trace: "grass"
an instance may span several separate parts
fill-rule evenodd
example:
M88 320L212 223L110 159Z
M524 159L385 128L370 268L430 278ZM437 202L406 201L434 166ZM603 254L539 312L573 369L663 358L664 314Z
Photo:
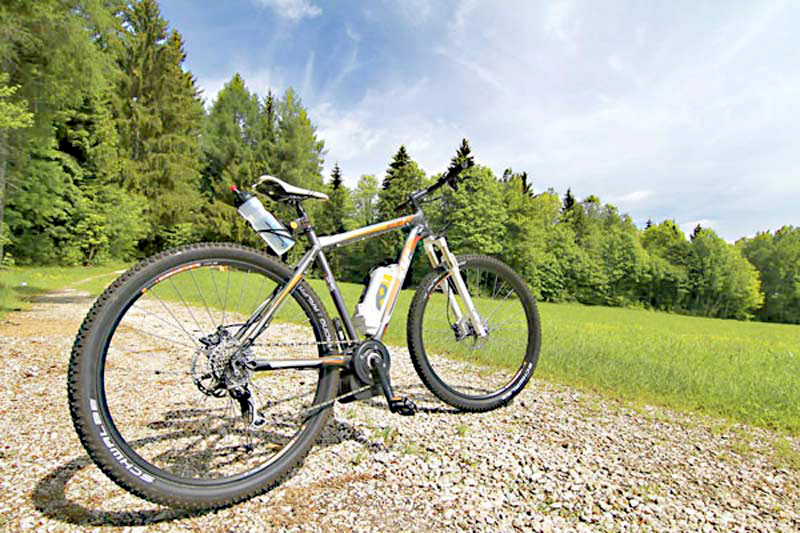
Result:
M689 317L642 310L539 303L543 333L542 351L536 373L537 377L621 397L629 401L661 405L681 410L702 412L753 425L800 435L800 326ZM69 286L97 294L123 265L89 268L17 268L0 272L6 300L0 300L3 309L9 309L8 290L19 300L39 291ZM384 340L385 344L405 346L406 341L405 322L413 291L402 291ZM340 287L348 309L352 311L361 293L362 285L342 283ZM201 303L192 294L192 281L182 273L173 278L185 299ZM324 283L320 280L309 281L333 317L336 312ZM200 283L205 295L215 290L209 279ZM225 291L221 276L217 281L217 291ZM255 296L241 307L246 309L258 300ZM230 301L240 298L241 293L230 292ZM278 318L293 321L299 317L286 315ZM164 294L166 299L176 299L177 295ZM254 289L246 288L245 299ZM27 287L18 286L25 280Z
M800 470L800 452L797 451L787 439L783 437L778 437L772 444L773 453L772 460L773 464L779 468L790 468L796 470Z
M685 410L696 410L764 427L800 433L800 330L800 326L689 317L641 310L581 306L576 304L539 304L543 322L543 349L537 373L540 377L617 394L624 397Z
M25 309L29 307L30 298L46 291L66 288L70 288L86 292L93 296L97 295L112 281L119 275L114 272L127 268L126 263L114 262L102 266L84 267L59 267L55 266L41 267L12 267L0 270L0 315L9 311Z

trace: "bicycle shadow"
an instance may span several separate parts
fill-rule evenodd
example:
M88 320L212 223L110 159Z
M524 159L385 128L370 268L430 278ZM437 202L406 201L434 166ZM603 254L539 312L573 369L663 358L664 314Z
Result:
M202 510L198 511L160 507L122 511L113 511L100 508L92 508L70 499L67 493L67 486L72 478L85 468L94 464L86 454L73 459L49 473L37 483L30 496L31 502L38 511L48 518L73 525L84 526L144 526L201 516L218 510ZM348 440L353 440L365 446L372 452L382 451L383 444L371 442L364 432L348 423L331 418L325 427L315 447L325 447L338 444ZM189 434L185 431L178 431L165 435L137 440L132 443L134 448L167 440L185 438ZM302 466L302 462L296 466L283 478L282 483L294 477ZM162 426L164 422L158 421L157 426Z

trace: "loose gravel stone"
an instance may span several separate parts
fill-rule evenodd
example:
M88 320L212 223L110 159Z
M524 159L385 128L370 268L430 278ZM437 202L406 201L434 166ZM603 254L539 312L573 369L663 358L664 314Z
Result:
M380 398L338 405L317 446L287 480L266 494L227 509L209 513L191 513L153 505L128 494L106 478L87 458L72 428L66 400L66 371L72 340L91 301L75 298L38 304L29 311L9 314L0 323L0 416L0 531L54 531L117 528L154 531L598 531L608 530L727 531L733 530L800 531L800 471L772 463L772 442L778 437L767 431L652 407L634 409L591 393L534 380L509 407L483 414L458 413L429 394L414 373L406 348L391 347L393 380L399 393L409 395L421 408L414 418L390 413ZM793 450L800 451L798 439L788 438Z

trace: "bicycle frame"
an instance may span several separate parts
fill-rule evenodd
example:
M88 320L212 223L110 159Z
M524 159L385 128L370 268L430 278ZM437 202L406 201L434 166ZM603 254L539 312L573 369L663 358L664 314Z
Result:
M461 276L456 258L449 250L444 237L433 237L421 210L413 214L338 234L318 237L299 203L297 208L301 216L299 224L308 236L311 247L296 265L291 279L281 290L276 289L255 311L233 336L242 343L242 349L249 347L268 326L283 302L297 286L314 262L318 263L344 329L345 338L337 340L344 345L358 342L359 338L327 260L324 251L374 237L392 231L412 227L398 258L398 274L393 281L388 293L388 300L376 335L371 338L381 341L390 321L401 289L411 264L419 240L425 239L424 248L433 268L445 268L450 272L455 291L461 296L467 311L466 318L478 336L483 337L487 334ZM253 360L249 368L256 371L289 368L301 369L325 366L341 366L347 364L347 358L337 355L313 359ZM448 298L460 328L464 329L465 317L458 305L454 291L448 282Z

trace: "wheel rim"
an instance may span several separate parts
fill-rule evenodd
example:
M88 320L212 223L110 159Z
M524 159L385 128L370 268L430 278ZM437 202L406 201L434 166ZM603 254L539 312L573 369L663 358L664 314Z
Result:
M236 351L232 345L226 350L221 342L209 350L200 339L220 331L233 331L282 281L274 274L253 265L229 259L215 259L176 266L147 283L132 298L110 334L101 362L100 386L112 433L120 437L139 464L162 478L185 483L204 484L234 481L260 472L287 454L313 421L304 417L306 409L321 400L318 384L322 375L316 371L281 371L249 376L245 373L231 374L230 354ZM296 298L286 299L271 326L256 341L251 352L254 357L307 358L320 356L312 322ZM225 390L219 397L208 394L208 382L214 380L243 385L251 392L258 413L264 418L265 424L253 429L242 415L242 405Z
M467 310L463 301L453 288L448 272L435 281L422 313L421 326L421 339L427 362L434 377L452 394L471 400L483 400L501 395L513 387L524 371L533 340L530 334L528 312L520 296L522 288L503 272L485 265L467 265L461 267L461 274L488 335L482 339L477 336L465 316L460 323L448 302L448 292L452 291L460 309ZM459 332L455 332L454 325L460 325Z

